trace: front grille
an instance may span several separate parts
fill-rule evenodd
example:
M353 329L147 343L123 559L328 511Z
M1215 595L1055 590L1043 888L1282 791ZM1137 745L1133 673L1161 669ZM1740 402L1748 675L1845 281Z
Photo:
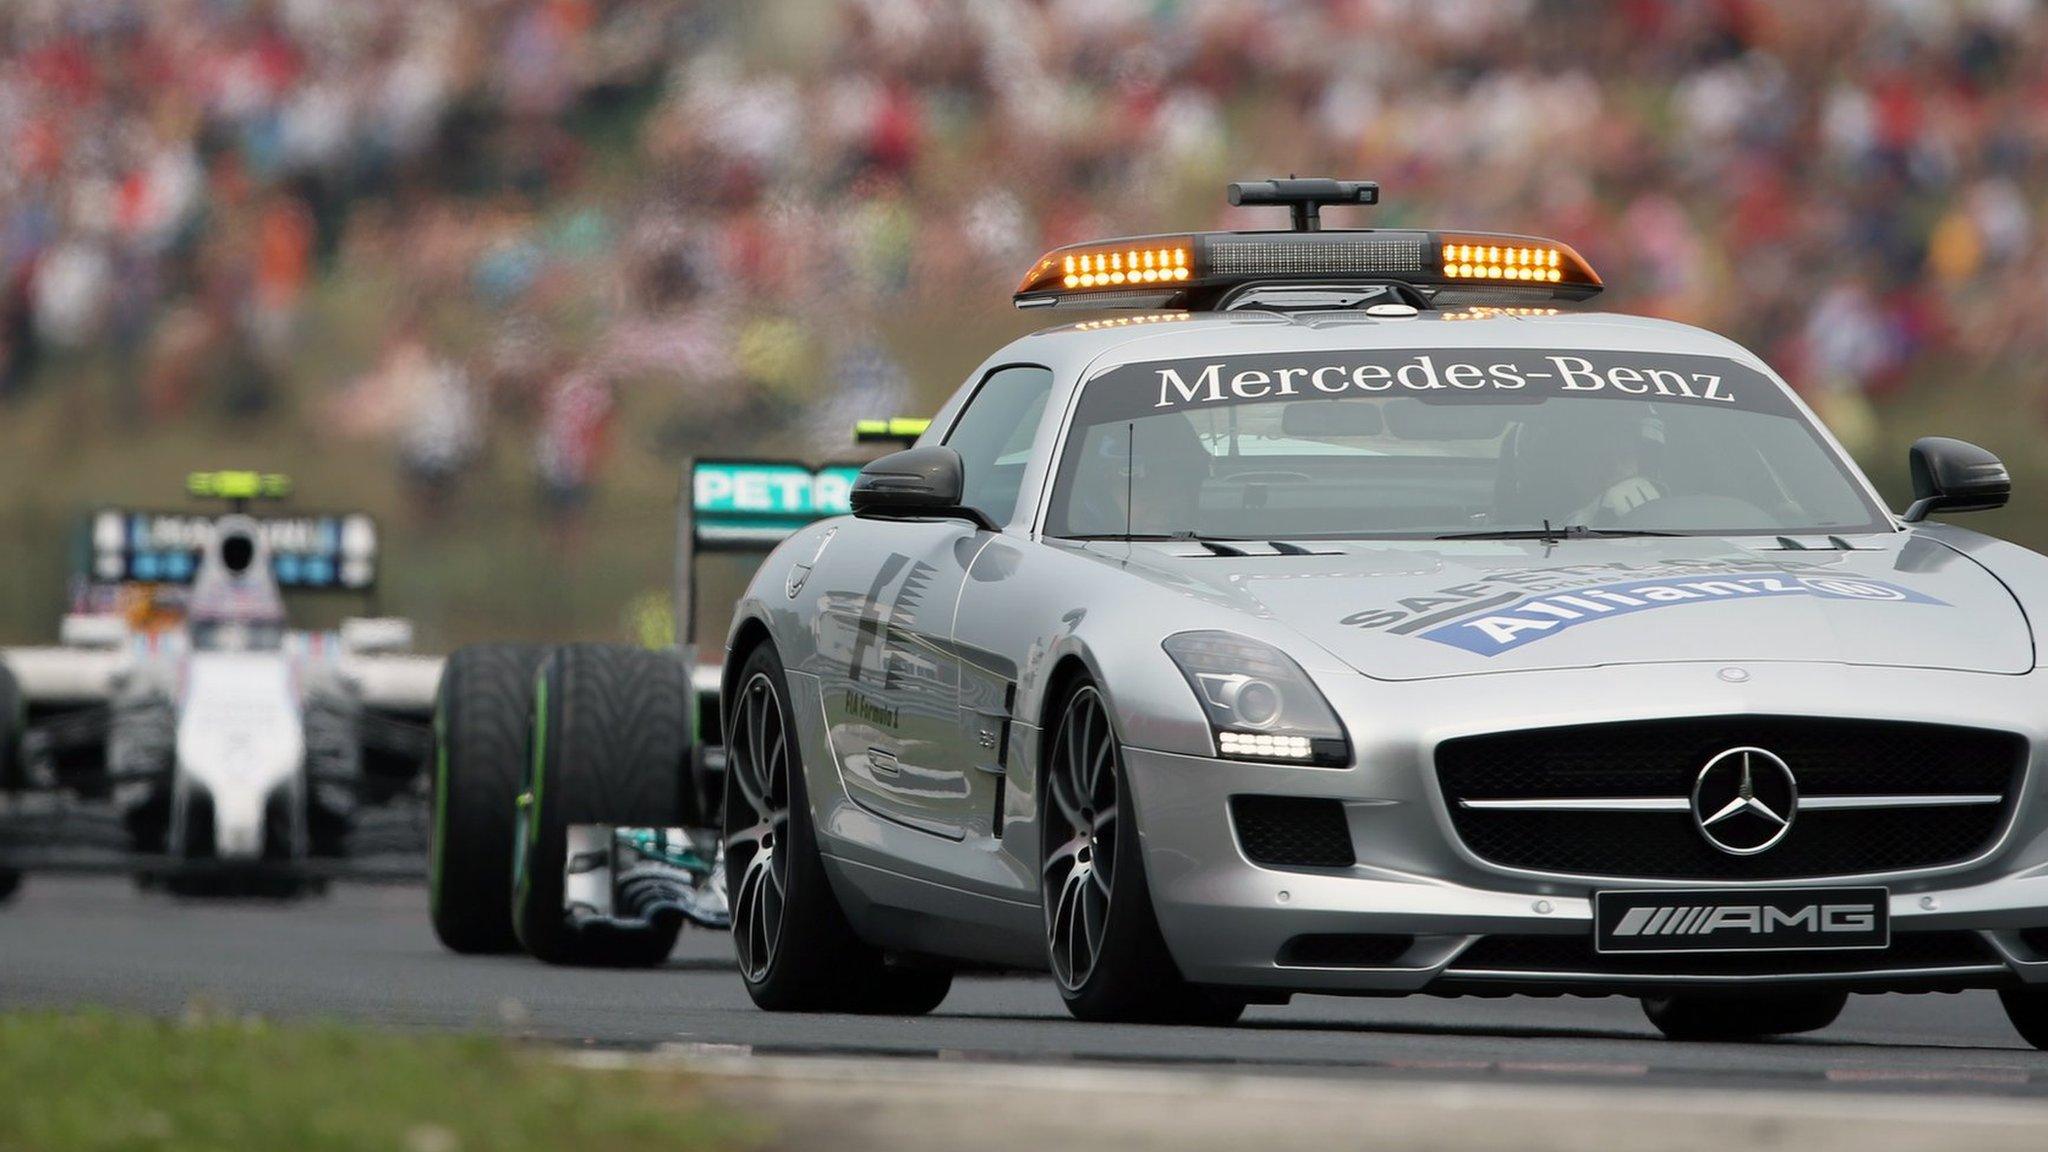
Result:
M1234 796L1229 804L1240 847L1252 863L1278 867L1347 867L1356 862L1343 805L1336 800L1272 796Z
M1359 934L1312 934L1293 937L1284 944L1277 955L1276 964L1285 967L1341 968L1375 968L1388 966L1399 960L1414 944L1414 937L1406 935Z
M2039 958L2048 959L2048 928L2035 928L2021 931L2020 936L2023 945L2032 951Z
M1856 973L1958 967L1998 963L1998 959L1977 934L1966 932L1922 932L1896 935L1889 948L1865 950L1650 954L1601 954L1596 951L1589 935L1499 935L1486 937L1457 957L1447 975L1484 971L1528 973L1587 973L1622 976L1751 976Z
M1459 738L1438 745L1435 761L1454 829L1473 854L1498 865L1545 872L1666 879L1759 880L1866 874L1937 867L1970 859L1987 849L2007 822L2028 749L2024 738L2014 733L1889 721L1741 716L1564 727ZM1619 812L1480 810L1460 806L1464 799L1689 798L1698 773L1718 752L1751 745L1776 753L1792 770L1802 797L1973 794L2000 795L2002 803L1951 807L1801 810L1783 842L1755 856L1727 855L1702 838L1689 810Z

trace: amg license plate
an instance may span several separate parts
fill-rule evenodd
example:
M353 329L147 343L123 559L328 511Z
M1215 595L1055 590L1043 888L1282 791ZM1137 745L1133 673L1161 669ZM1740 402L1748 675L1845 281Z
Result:
M1594 894L1595 946L1599 953L1700 952L1843 949L1880 949L1889 946L1888 890L1877 887L1748 890L1711 889L1602 891Z

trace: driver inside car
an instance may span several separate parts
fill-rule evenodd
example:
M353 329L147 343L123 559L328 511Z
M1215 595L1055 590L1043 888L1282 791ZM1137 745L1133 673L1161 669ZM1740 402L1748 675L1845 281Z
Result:
M1617 421L1613 434L1595 438L1586 457L1590 486L1599 489L1599 494L1573 514L1568 523L1593 525L1614 523L1634 510L1666 495L1660 486L1648 475L1653 469L1653 459L1664 440L1663 422L1655 416L1631 417Z
M1519 498L1513 501L1518 515L1526 515L1529 526L1545 519L1556 525L1612 526L1638 509L1668 494L1657 480L1665 437L1663 420L1633 404L1611 407L1591 402L1545 413L1523 425L1514 441L1513 458ZM1571 422L1568 427L1558 422L1567 416Z
M1211 458L1188 419L1177 412L1092 430L1082 447L1066 522L1069 534L1098 536L1159 535L1196 531L1201 486L1210 474Z

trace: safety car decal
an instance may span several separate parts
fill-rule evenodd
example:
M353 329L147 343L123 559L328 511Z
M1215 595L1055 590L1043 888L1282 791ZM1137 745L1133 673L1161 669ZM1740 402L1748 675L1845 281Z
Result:
M1513 650L1594 621L1678 605L1799 596L1833 600L1947 605L1944 601L1887 581L1837 575L1804 575L1781 571L1685 578L1652 578L1594 585L1524 596L1508 604L1470 606L1458 617L1413 633L1419 637L1489 657Z
M1756 369L1724 357L1652 352L1474 347L1298 352L1144 362L1115 366L1089 381L1081 403L1079 423L1092 424L1172 412L1274 400L1409 397L1426 403L1527 405L1551 398L1635 400L1733 409L1790 417L1796 411L1785 391Z

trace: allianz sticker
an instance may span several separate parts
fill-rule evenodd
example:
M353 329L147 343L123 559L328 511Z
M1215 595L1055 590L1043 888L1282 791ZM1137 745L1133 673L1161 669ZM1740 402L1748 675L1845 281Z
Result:
M1501 654L1593 621L1691 603L1787 597L1944 605L1943 601L1892 583L1859 577L1796 575L1789 572L1761 572L1690 579L1665 578L1625 581L1524 597L1506 605L1442 623L1416 633L1419 637L1485 656Z
M1606 562L1493 571L1474 579L1346 615L1338 622L1344 626L1432 640L1486 656L1498 655L1584 623L1652 609L1693 603L1790 596L1947 606L1944 601L1883 580L1838 575L1832 568L1787 558L1768 561L1735 557L1674 559L1650 563Z

